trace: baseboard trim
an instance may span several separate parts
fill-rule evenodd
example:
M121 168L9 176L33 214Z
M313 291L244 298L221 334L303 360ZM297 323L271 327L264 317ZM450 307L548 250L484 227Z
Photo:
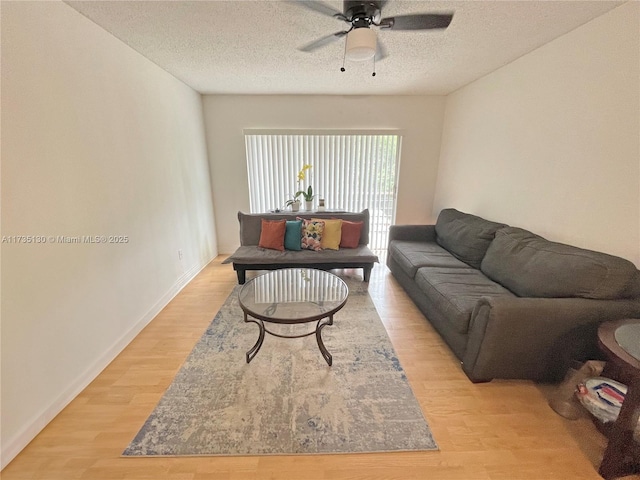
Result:
M129 344L160 312L191 280L215 258L215 256L201 264L197 264L180 276L169 290L126 332L104 353L77 378L68 388L37 415L18 433L8 441L1 445L0 452L0 471L6 467L37 435L119 355Z

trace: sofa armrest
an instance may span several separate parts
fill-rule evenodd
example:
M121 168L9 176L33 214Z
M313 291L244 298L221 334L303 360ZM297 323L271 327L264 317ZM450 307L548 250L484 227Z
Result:
M494 298L482 297L472 312L467 346L463 359L463 369L472 381L488 381L494 378L524 378L538 380L560 380L573 359L584 360L593 355L598 356L597 341L597 329L599 324L605 321L640 316L640 300L599 300L575 298Z
M391 225L389 231L389 243L393 240L416 241L428 241L435 242L436 240L435 225Z

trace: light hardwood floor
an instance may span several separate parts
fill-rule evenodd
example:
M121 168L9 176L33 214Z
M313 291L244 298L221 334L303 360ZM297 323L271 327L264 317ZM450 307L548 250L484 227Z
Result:
M177 480L216 479L336 479L432 479L436 480L599 479L596 469L606 442L586 417L571 423L549 409L542 389L527 381L495 381L484 384L472 384L462 372L459 363L383 265L377 265L372 274L369 290L440 449L436 452L300 456L145 458L123 458L119 455L149 415L190 351L235 285L236 277L230 265L221 265L219 256L199 274L91 384L42 431L0 475L3 480L34 479L60 480L81 479L172 479Z

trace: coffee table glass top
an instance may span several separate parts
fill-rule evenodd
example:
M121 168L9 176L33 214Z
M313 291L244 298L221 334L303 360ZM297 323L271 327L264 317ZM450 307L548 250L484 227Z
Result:
M239 293L239 300L242 307L252 315L263 320L279 323L301 323L326 316L330 313L339 309L346 301L348 294L348 287L344 281L331 273L319 270L302 268L294 268L270 271L251 280L244 285Z
M620 346L624 350L636 359L640 360L640 322L636 323L631 323L622 325L616 328L614 335L616 341Z

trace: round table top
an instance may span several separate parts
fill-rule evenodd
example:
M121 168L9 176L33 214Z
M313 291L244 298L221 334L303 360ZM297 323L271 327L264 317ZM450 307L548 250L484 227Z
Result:
M623 319L621 320L609 321L601 324L598 330L598 336L600 345L606 353L614 357L628 369L634 370L640 375L640 319Z
M275 270L259 276L244 284L238 295L240 305L244 312L258 319L269 322L287 324L312 322L329 316L335 313L345 305L349 291L345 282L340 278L332 273L320 270L303 268L292 268Z

